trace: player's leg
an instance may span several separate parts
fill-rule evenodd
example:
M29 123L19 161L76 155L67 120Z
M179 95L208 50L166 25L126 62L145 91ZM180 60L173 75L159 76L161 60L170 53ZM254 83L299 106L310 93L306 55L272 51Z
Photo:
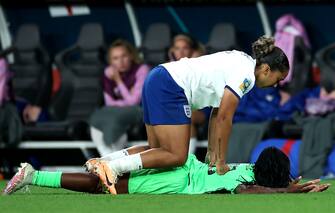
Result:
M157 148L150 149L144 152L140 153L141 158L143 166L143 168L161 168L181 166L186 162L188 150L190 135L190 125L186 124L184 125L161 125L153 126L154 132L159 142L159 147Z
M153 126L149 125L146 124L145 127L147 134L148 139L148 144L142 145L133 146L126 149L125 150L127 153L123 156L122 157L129 155L132 155L138 153L143 152L151 148L155 148L159 147L159 144L153 130ZM109 160L114 160L118 158L116 158L109 158ZM102 159L106 159L104 156ZM107 155L106 157L108 157Z
M100 183L100 179L96 176L92 174L88 173L62 173L61 178L61 188L67 189L69 190L81 192L96 193L102 193L103 191L102 186Z
M130 174L128 173L123 174L125 175L120 176L118 181L115 185L115 187L117 194L128 194L129 192L129 188L128 190L129 184Z
M153 132L157 139L159 143L159 147L150 149L143 152L128 156L121 159L117 159L109 162L104 162L110 170L114 172L108 171L114 173L111 176L128 172L144 168L161 168L181 166L185 163L187 158L188 146L190 135L190 125L186 124L187 125L161 125L153 126ZM101 170L107 169L105 165L105 168L101 168Z
M19 169L19 170L8 183L3 191L3 194L10 194L22 188L27 185L33 185L42 187L59 188L69 189L70 190L83 192L96 193L102 192L99 178L91 174L87 173L66 173L58 172L38 171L34 169L31 165L27 163L23 163Z
M100 179L107 188L112 192L119 175L144 168L162 168L182 166L187 160L188 147L190 136L190 127L189 123L184 125L161 125L153 126L153 131L159 142L159 147L150 149L143 152L131 155L111 161L100 161L96 163L93 171Z
M155 135L154 136L153 127L150 125L146 125L147 138L148 142L149 145L140 145L134 146L114 152L111 153L100 158L93 158L87 161L85 164L86 167L89 172L93 172L93 168L96 163L100 160L103 160L110 161L124 157L130 155L142 152L147 150L151 148L154 148L159 147L159 144Z
M147 137L148 145L141 145L133 146L128 148L123 151L123 156L122 154L118 155L119 154L115 154L119 152L119 151L114 154L112 153L109 155L102 157L102 159L107 160L112 160L129 155L135 154L138 153L143 152L151 148L155 148L159 147L159 144L157 139L155 135L154 136L153 126L145 124L146 127Z
M135 146L125 149L115 152L109 154L102 157L101 159L109 161L124 157L130 155L142 152L151 148L155 148L159 147L159 144L156 136L154 133L153 126L146 123L150 123L150 122L148 109L145 104L145 99L143 99L143 108L144 120L146 124L146 129L148 141L148 145ZM92 166L96 163L96 159L92 159L91 161L86 162L86 164L85 164L89 171L91 170Z
M147 77L148 82L144 88L143 92L144 120L153 136L155 144L154 145L150 144L151 149L134 155L133 161L137 168L161 168L181 166L186 162L190 138L191 109L184 91L173 79L164 67L159 67Z
M182 165L186 162L190 137L191 109L189 105L183 89L179 87L166 70L162 67L156 67L148 76L144 85L142 94L143 118L148 127L149 137L151 132L155 140L150 140L155 142L155 147L140 153L131 155L111 161L101 161L96 167L95 172L107 187L111 183L115 183L117 175L128 172L145 168L155 168L174 167Z

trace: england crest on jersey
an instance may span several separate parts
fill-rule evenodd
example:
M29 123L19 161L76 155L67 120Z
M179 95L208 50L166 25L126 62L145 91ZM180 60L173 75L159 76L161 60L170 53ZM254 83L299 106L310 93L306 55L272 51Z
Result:
M189 118L191 118L191 115L192 113L190 105L184 105L184 109L185 115Z

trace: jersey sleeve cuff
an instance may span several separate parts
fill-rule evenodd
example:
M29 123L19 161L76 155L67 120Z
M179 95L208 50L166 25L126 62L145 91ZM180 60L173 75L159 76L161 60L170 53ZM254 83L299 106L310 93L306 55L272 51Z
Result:
M235 93L235 89L234 91L230 86L226 85L225 88L229 89L239 100L241 99L240 95L236 92Z

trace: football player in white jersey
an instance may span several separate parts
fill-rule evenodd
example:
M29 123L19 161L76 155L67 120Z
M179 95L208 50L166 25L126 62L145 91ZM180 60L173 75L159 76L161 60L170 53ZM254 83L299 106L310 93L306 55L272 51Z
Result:
M275 46L273 38L261 37L251 45L253 48L254 58L243 52L237 51L224 51L196 58L184 58L178 61L162 64L152 69L145 81L142 92L142 104L148 139L148 145L133 147L113 153L102 158L89 160L86 164L88 170L98 175L107 186L115 182L118 175L143 168L162 168L182 166L186 163L190 136L191 110L200 109L210 106L214 108L210 118L208 155L210 160L210 166L215 165L217 174L224 174L230 169L226 164L225 157L232 125L232 119L240 99L245 94L251 90L254 85L261 88L274 86L288 75L289 63L286 55L281 49Z

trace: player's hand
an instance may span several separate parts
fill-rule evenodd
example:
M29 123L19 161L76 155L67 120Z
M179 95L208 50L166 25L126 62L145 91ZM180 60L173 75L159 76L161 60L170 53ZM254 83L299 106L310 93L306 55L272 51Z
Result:
M331 185L332 184L321 184L317 185L310 191L308 192L322 192L327 190Z
M122 80L121 81L121 76L119 71L115 71L114 74L113 79L116 83L120 83Z
M106 70L105 73L108 79L109 77L109 79L114 81L116 82L120 81L121 77L119 72L117 68L113 66L110 65Z
M215 153L210 151L207 151L205 158L205 163L209 165L211 164L211 160L214 160L213 163L217 162L216 161L215 157Z
M27 105L24 110L23 113L23 119L25 123L34 122L36 122L37 121L42 109L40 107L32 105Z
M230 170L229 166L224 162L226 161L223 161L217 160L216 165L216 172L220 175L222 175L226 173Z
M290 193L304 193L311 192L314 190L318 191L319 190L323 189L326 190L324 186L320 188L315 188L322 185L318 185L318 184L320 181L320 179L318 179L312 180L302 184L298 183L301 181L302 177L301 176L299 177L290 183L290 184L287 188L287 192Z
M115 70L114 66L108 66L106 70L105 69L105 74L108 79L113 80L115 71L116 69Z
M205 162L209 164L209 167L208 174L213 174L214 172L212 168L215 167L216 161L216 153L214 152L208 151L205 158Z

